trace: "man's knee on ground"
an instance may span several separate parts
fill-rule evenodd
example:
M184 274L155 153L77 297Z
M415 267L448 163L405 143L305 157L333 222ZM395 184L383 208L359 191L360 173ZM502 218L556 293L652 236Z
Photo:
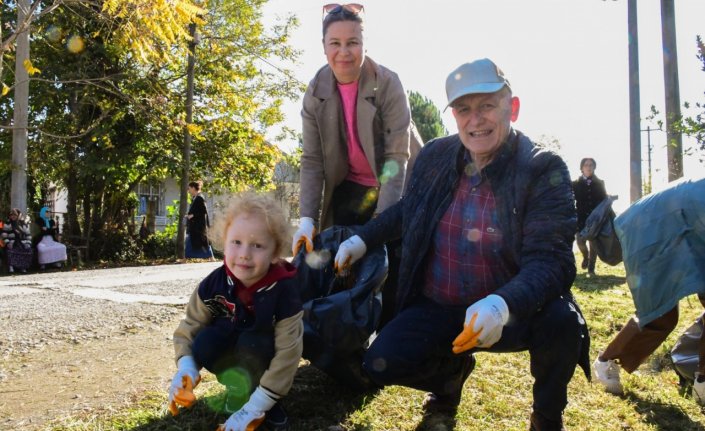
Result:
M390 374L390 367L387 359L384 355L372 348L374 344L366 353L363 359L363 370L372 381L377 384L382 386L392 384L393 377Z

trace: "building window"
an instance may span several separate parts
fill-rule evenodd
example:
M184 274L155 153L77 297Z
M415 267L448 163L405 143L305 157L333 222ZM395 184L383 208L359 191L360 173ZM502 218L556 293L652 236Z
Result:
M164 193L165 186L161 183L152 184L144 183L140 183L137 189L137 193L139 201L138 210L138 215L146 215L148 211L148 207L152 201L155 206L155 216L165 216Z

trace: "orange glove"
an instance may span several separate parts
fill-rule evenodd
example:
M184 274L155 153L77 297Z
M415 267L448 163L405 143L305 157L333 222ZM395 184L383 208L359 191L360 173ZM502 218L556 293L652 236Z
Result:
M177 389L169 405L169 410L172 414L174 416L178 415L179 411L179 406L186 408L190 408L196 401L196 397L193 391L195 387L200 381L200 376L195 384L194 384L189 376L185 375L182 378L182 387Z
M297 255L301 247L304 246L307 253L313 252L313 239L316 233L313 219L309 217L301 217L300 219L299 226L292 239L292 250L293 256Z
M453 342L453 352L458 353L471 349L476 346L482 348L489 348L500 340L504 325L506 325L509 319L509 312L507 304L501 296L495 294L491 294L486 297L479 300L467 308L465 319L464 328L460 335Z
M264 422L265 418L263 416L262 418L254 420L254 421L249 423L245 429L245 431L254 431ZM219 425L216 431L226 431L225 424L220 424L222 425Z
M340 244L334 260L334 268L335 272L344 274L352 265L354 263L364 256L367 250L367 246L364 242L358 235L354 235Z
M479 336L483 328L479 328L476 332L473 328L477 317L477 313L475 313L468 324L464 325L463 331L457 336L453 342L453 346L452 351L457 354L471 349L477 346Z
M173 416L179 414L179 406L187 408L191 407L195 403L196 398L193 392L195 386L197 386L201 379L198 368L192 356L182 356L177 363L178 369L173 379L169 388L168 407Z

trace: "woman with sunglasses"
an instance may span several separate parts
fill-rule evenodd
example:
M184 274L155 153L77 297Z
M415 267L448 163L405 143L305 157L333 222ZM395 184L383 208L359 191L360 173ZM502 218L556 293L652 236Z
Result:
M421 145L421 140L412 125L408 99L397 74L365 56L363 29L363 5L352 4L332 4L324 6L323 33L323 49L328 62L316 74L310 83L304 97L302 113L303 125L303 150L300 174L300 225L293 238L294 256L303 244L309 252L312 248L317 224L320 231L332 225L360 225L399 200L412 162Z
M300 173L300 222L292 243L295 257L302 247L308 252L312 251L316 227L323 230L333 225L349 226L363 224L398 201L401 197L407 175L421 146L421 139L413 125L407 96L397 74L367 57L364 48L363 5L352 4L330 4L323 7L322 40L327 63L313 77L304 96L302 113L303 127L303 150ZM317 364L325 372L350 387L366 388L370 385L361 369L363 347L356 349L349 345L343 357L323 346L325 353L319 352L317 346L304 342L304 357L315 362L311 355L328 358L328 366ZM393 317L399 252L396 250L400 243L387 244L389 272L383 291L380 328Z

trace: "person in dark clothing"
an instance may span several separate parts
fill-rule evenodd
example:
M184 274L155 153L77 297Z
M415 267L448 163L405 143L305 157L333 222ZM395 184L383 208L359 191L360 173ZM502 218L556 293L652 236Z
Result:
M29 227L19 208L14 208L9 212L8 219L1 225L0 236L0 248L5 247L8 265L8 270L11 274L16 269L24 273L31 266L33 255Z
M146 215L145 217L144 215L139 231L139 237L141 241L146 241L147 239L151 234L151 233L147 225Z
M604 182L594 174L596 163L593 158L583 158L580 163L581 176L572 183L572 187L575 198L575 202L577 213L577 232L575 237L577 245L583 257L581 265L581 269L587 269L587 276L595 276L595 266L597 258L597 253L593 241L587 241L579 235L585 226L587 218L590 214L607 196Z
M576 217L567 166L558 155L535 146L530 139L510 126L519 114L519 104L501 70L487 58L458 66L446 79L446 93L460 133L428 142L417 158L407 192L400 201L360 228L359 233L341 244L335 258L335 266L342 270L365 254L367 248L401 237L402 250L397 297L398 315L382 329L366 353L362 367L378 385L402 385L429 392L423 405L428 410L454 414L461 399L463 384L474 368L476 351L505 352L529 350L534 387L530 430L564 430L562 414L567 404L567 387L578 363L589 377L589 333L570 290L576 271L572 246Z
M201 193L202 181L193 181L188 184L189 193L192 199L187 216L187 228L188 238L186 244L186 251L185 256L188 258L208 258L213 259L213 253L208 241L208 233L209 223L208 212L205 200Z

